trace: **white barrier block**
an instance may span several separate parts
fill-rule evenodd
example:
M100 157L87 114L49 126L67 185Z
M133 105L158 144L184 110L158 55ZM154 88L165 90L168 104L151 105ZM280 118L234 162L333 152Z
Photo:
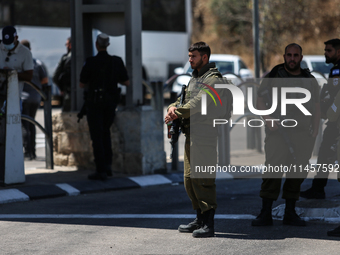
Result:
M0 193L0 204L5 203L17 202L22 201L26 201L30 200L28 196L22 192L16 189L8 189L4 190L1 190Z
M172 182L172 181L161 175L156 174L156 175L141 176L135 177L129 177L129 179L135 182L142 187L156 185L167 184L171 184Z
M80 194L80 191L77 189L68 184L64 183L59 183L61 184L56 184L56 186L63 190L67 192L69 196L76 196Z
M25 182L24 160L23 151L22 131L21 120L20 106L19 99L20 98L19 91L19 86L18 79L16 71L11 71L9 74L7 86L6 114L6 130L5 169L5 173L4 184L10 184L21 183Z

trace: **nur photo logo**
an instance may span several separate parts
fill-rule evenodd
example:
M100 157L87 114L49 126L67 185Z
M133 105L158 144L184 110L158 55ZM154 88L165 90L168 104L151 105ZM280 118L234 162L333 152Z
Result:
M205 92L206 92L206 94L202 94L201 112L202 115L207 115L207 94L211 97L215 104L216 107L217 105L216 101L215 99L211 92L208 90L209 89L214 93L218 99L221 105L222 106L223 106L222 101L219 95L215 89L209 85L204 83L199 83L203 85L207 88L199 88L201 90Z

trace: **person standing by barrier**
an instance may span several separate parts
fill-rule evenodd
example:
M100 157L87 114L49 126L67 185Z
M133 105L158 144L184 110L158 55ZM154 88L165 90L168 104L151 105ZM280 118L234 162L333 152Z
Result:
M340 39L332 39L325 42L325 53L326 63L331 63L335 65L330 69L328 83L323 86L320 95L320 105L322 118L327 119L326 113L333 103L335 96L340 89L339 79L340 77ZM336 122L332 122L328 121L326 124L327 126L323 133L323 139L319 149L317 164L319 165L330 164L334 164L336 157L336 148L337 138L339 134ZM325 193L324 189L327 184L329 173L329 171L318 171L313 180L312 187L300 193L300 196L307 199L325 199Z
M111 171L112 160L111 135L110 128L114 120L116 108L120 97L120 93L117 84L118 82L129 87L129 78L125 67L121 58L115 56L111 56L106 52L109 45L109 36L103 33L97 36L96 43L96 48L98 53L95 57L88 57L81 71L79 86L85 89L84 94L86 110L87 120L91 137L95 163L96 167L96 172L87 177L92 180L105 180L108 176L112 176L112 169Z
M340 90L335 97L333 104L328 108L327 115L328 118L330 123L335 124L336 124L338 128L338 133L340 130ZM340 226L339 226L334 229L327 231L327 235L329 236L340 237ZM340 159L340 139L337 144L337 159L339 165ZM338 172L337 175L338 180L340 183L340 172ZM333 79L337 79L339 78L335 78Z
M181 122L181 131L186 135L185 143L184 166L184 185L188 196L197 215L195 220L186 225L179 225L178 231L184 233L192 233L193 237L214 237L214 217L217 206L216 195L215 174L205 174L199 175L195 173L193 165L216 165L217 161L217 129L212 128L212 118L205 116L201 116L201 103L204 86L204 84L211 86L216 83L216 79L223 77L216 67L214 63L209 63L211 51L209 46L204 42L198 42L190 46L189 50L189 63L194 70L190 81L186 88L183 105L179 106L180 98L174 103L170 104L165 119L166 124L179 118ZM192 131L200 128L200 132Z
M71 37L67 38L65 45L67 50L67 52L61 58L53 76L53 82L57 85L61 92L62 98L62 111L65 112L69 112L71 109L71 62L72 52L71 50L72 46Z
M29 84L25 83L24 86L22 96L23 107L22 114L26 115L35 119L36 113L40 105L41 97L39 93ZM24 157L32 160L36 158L35 148L36 130L35 125L24 120L22 122L25 132L23 139L24 147ZM45 68L43 63L38 59L33 58L33 62L34 66L33 71L33 77L31 82L36 85L42 90L42 86L49 84L48 83L48 76ZM22 40L20 43L25 46L31 51L29 40Z
M291 101L301 99L301 93L295 93L289 92L297 88L303 88L309 91L311 96L310 100L304 103L305 110L311 115L302 112L300 108L293 104L286 105L286 114L282 114L281 103L280 97L278 100L278 109L269 115L262 116L266 121L266 127L265 150L266 160L265 164L268 170L271 167L284 166L286 170L286 178L283 188L282 198L286 200L285 215L284 213L283 224L288 225L305 226L305 222L296 214L295 207L295 203L299 199L300 187L301 184L308 173L307 169L314 145L315 139L318 133L320 117L319 100L319 90L317 82L307 69L300 69L300 63L302 59L302 47L294 43L285 47L284 64L276 65L262 82L258 91L257 106L258 110L267 110L272 107L271 99L273 89L280 89L280 95L283 89L288 89L288 97ZM277 200L280 192L282 177L285 171L273 172L267 172L263 173L260 195L262 199L262 207L261 212L256 219L252 221L252 226L260 226L273 225L272 214L272 205L274 200ZM297 125L293 127L286 127L286 125L292 126L296 121ZM286 119L291 121L282 121L282 116ZM276 121L270 121L270 119L276 119Z
M24 86L24 81L31 81L33 76L33 60L32 55L29 49L28 49L20 43L19 43L16 29L12 26L7 26L2 29L2 40L0 44L0 69L12 69L16 70L18 74L19 86L19 97ZM5 113L5 103L1 111ZM20 108L22 108L21 101L20 99Z

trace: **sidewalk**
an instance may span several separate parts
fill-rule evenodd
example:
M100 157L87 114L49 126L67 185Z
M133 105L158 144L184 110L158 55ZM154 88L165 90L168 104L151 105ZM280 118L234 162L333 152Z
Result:
M142 176L138 176L130 177L117 174L105 181L98 181L88 180L87 176L94 171L81 169L79 170L75 167L67 167L55 166L53 170L47 169L45 167L45 162L38 158L39 160L25 161L25 175L26 179L25 183L2 186L0 186L0 203L8 203L46 198L50 198L64 196L75 196L81 194L110 191L114 190L138 188L155 185L173 184L177 184L184 181L181 172L171 174Z

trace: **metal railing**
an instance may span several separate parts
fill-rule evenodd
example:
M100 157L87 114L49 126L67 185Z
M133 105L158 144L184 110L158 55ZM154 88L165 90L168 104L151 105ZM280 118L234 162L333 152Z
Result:
M42 89L41 89L35 84L31 82L25 82L27 81L24 82L28 84L32 87L40 94L44 103L44 127L39 123L35 120L29 116L21 114L21 119L29 122L38 127L45 135L45 154L46 168L49 169L53 169L54 167L53 152L53 142L52 123L51 110L52 112L51 99L51 86L49 85L43 85Z

